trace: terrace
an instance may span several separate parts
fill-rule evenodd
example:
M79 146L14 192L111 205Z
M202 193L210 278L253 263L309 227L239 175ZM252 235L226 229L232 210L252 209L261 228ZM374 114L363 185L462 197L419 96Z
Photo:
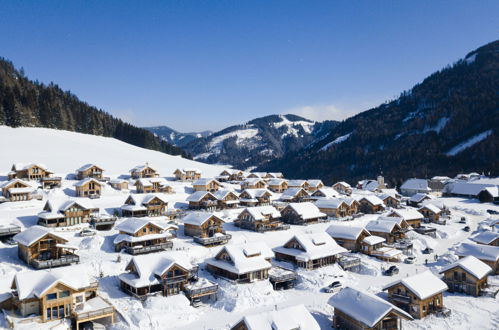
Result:
M218 233L211 237L204 237L196 236L194 237L194 241L198 243L207 246L205 245L210 245L223 244L227 243L232 237L232 235L221 232L223 233Z
M132 255L142 254L159 251L170 249L173 247L173 242L169 241L158 244L147 246L138 245L132 246L126 246L125 249L126 252Z
M57 267L69 265L73 263L79 263L79 256L74 254L68 253L69 254L61 255L59 258L55 259L48 259L44 260L38 259L33 259L31 262L31 266L32 266L36 269L44 269Z

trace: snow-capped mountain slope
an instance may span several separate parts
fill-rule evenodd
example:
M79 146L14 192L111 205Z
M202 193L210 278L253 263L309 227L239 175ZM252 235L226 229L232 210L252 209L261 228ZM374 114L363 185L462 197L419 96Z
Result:
M198 138L206 137L212 134L212 131L207 131L187 133L182 133L175 130L167 126L156 126L152 127L145 127L143 128L153 133L157 136L169 143L179 147L183 147L190 142Z
M200 169L206 177L212 177L217 175L222 171L222 167L201 163L176 156L134 146L112 138L52 129L40 128L28 128L24 127L14 128L0 125L0 141L3 141L0 162L0 173L5 174L9 171L13 163L42 163L58 174L64 174L71 173L86 163L94 163L104 168L106 176L114 177L125 174L133 167L147 162L163 176L171 176L176 168L190 167Z
M319 123L294 115L272 115L255 119L244 124L230 127L206 137L194 140L183 147L194 156L197 160L209 163L229 164L242 169L257 166L290 152L297 150L311 143L325 134L337 124L333 120Z

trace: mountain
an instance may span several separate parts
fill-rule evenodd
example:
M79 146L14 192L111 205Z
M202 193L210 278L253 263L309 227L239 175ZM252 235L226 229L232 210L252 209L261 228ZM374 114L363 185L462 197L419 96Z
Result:
M408 91L403 92L398 98L343 121L334 127L324 139L317 141L308 147L285 155L261 166L258 170L267 171L283 171L287 177L296 178L318 177L330 184L340 180L347 180L353 183L361 178L373 178L381 172L392 185L398 185L405 179L411 177L430 177L436 175L454 175L460 172L477 171L499 175L499 41L495 41L473 51L454 64L434 73Z
M183 147L190 142L198 138L202 138L207 137L213 133L212 131L207 131L187 133L182 133L175 130L167 126L156 126L154 127L145 127L143 128L153 133L165 141L171 144L182 148Z
M232 126L203 138L195 139L182 147L194 156L194 159L213 164L229 164L242 169L259 166L270 160L280 157L286 153L297 151L320 138L337 124L333 120L319 123L294 115L272 115L255 119L241 125Z
M157 137L152 133L144 129L134 126L114 117L103 111L91 106L80 100L68 91L64 91L53 83L46 85L36 81L32 81L25 77L23 70L16 70L11 62L0 58L0 125L5 125L13 127L25 126L32 127L45 127L104 136L115 138L133 145L163 152L174 155L189 156L186 152Z

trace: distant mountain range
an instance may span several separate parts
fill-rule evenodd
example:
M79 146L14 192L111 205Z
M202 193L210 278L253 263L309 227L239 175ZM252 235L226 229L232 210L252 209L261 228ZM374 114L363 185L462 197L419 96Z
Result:
M153 133L157 136L169 143L176 146L181 147L181 148L185 146L190 142L198 138L203 138L207 137L213 133L212 131L207 131L188 133L182 133L175 130L167 126L156 126L154 127L145 127L143 128Z

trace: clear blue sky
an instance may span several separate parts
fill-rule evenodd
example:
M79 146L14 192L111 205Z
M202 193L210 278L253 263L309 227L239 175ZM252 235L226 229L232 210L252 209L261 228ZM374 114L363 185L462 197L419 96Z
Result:
M461 58L468 52L499 37L499 1L217 1L0 1L0 55L13 61L17 67L23 67L30 78L46 82L53 81L66 90L70 90L83 100L138 125L154 125L165 124L183 131L220 128L268 114L294 112L316 119L334 118L341 119L397 96L403 90L410 88L429 74Z

